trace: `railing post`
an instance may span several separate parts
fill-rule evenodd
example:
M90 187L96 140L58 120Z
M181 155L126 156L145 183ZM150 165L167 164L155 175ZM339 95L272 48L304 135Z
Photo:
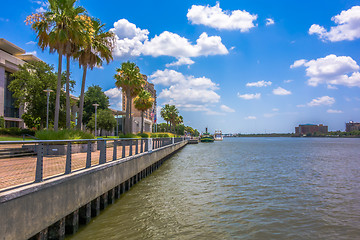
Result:
M125 158L125 143L124 142L126 141L122 140L121 139L122 153L122 158Z
M147 152L150 144L149 143L151 138L147 138L149 139L145 139L145 150L143 151Z
M113 161L117 159L117 140L114 140L113 145L114 145L113 148Z
M152 152L153 140L152 138L149 138L147 144L149 146L145 146L147 147L147 151L150 152Z
M132 145L133 140L131 138L129 146L129 156L132 156L132 147L133 143Z
M100 143L100 153L99 164L107 163L106 162L106 140L100 140L99 139L98 144Z
M135 143L136 141L135 154L138 154L138 139L136 139Z
M175 138L173 136L172 141L173 146L175 142Z
M65 174L67 174L71 173L71 142L68 142L67 146L67 150L66 161Z
M144 151L143 147L144 139L141 139L141 148L140 153L143 153Z
M87 144L87 153L86 164L86 168L90 168L91 166L91 147L92 149L91 141L88 141Z
M35 178L35 182L41 182L43 179L43 143L39 143L37 147L37 158L36 169Z

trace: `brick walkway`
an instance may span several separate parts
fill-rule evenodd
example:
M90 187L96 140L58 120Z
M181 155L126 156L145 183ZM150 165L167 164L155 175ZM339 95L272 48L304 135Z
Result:
M35 172L37 156L26 156L28 157L0 159L0 190L28 183L34 182L35 178ZM45 179L53 176L65 174L66 155L62 155L60 156L45 156L43 159L43 178ZM72 153L71 169L72 171L85 168L87 153ZM99 150L91 153L91 166L98 165L100 152ZM113 161L113 147L108 147L106 151L106 162ZM117 146L117 155L116 159L120 159L122 156L122 146ZM129 156L129 146L125 146L125 157ZM135 155L135 145L133 145L132 153ZM15 148L15 146L8 145L7 148ZM140 152L141 145L139 143L138 151ZM1 149L5 149L4 144L0 148ZM145 145L143 145L144 149Z

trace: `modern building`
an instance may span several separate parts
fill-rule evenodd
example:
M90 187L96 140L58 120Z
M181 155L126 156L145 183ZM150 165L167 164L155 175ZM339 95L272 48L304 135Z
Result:
M299 127L295 127L295 134L298 135L304 135L318 133L328 133L328 126L325 126L322 124L317 125L313 124L305 124L301 125L297 126Z
M12 93L7 89L11 81L12 81L11 74L18 71L20 65L30 61L42 61L35 56L31 54L26 54L26 51L1 37L0 40L0 116L3 116L5 120L5 127L17 127L24 128L24 122L21 118L21 116L24 112L24 107L16 108L14 105L15 100L12 95Z
M145 84L144 89L148 91L152 96L154 98L154 102L153 107L144 112L144 131L147 132L151 132L152 130L152 126L154 123L156 111L156 91L154 88L154 84L148 82L147 80L147 76L143 75L144 81L145 79ZM134 102L132 102L132 108L131 106L132 114L132 133L136 133L141 131L141 111L137 110L134 105ZM126 99L127 99L125 94L123 91L122 102L122 111L126 113Z
M346 124L346 132L359 131L360 131L360 123L358 122L349 121L351 122L347 123Z

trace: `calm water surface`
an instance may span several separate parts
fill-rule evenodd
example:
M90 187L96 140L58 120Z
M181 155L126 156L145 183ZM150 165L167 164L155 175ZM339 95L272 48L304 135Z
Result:
M291 138L226 138L223 142L207 143L187 146L177 153L151 175L137 184L118 200L69 239L283 239L360 239L360 139Z

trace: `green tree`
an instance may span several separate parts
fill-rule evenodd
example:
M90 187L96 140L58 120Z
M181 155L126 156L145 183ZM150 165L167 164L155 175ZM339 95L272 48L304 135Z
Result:
M0 128L4 128L5 126L5 121L3 116L0 116Z
M16 99L15 104L17 107L24 106L26 113L32 117L32 119L36 119L40 118L40 128L45 126L46 122L46 114L47 98L46 93L42 90L48 89L55 90L57 85L57 77L53 67L41 61L26 63L20 66L19 65L19 70L11 75L13 79L9 85L9 90L13 93L13 97ZM55 95L50 93L49 106L49 121L53 115L54 117L54 109ZM61 90L61 105L63 108L65 101L65 93ZM63 124L64 111L60 111L60 123ZM62 85L65 85L65 76L63 73L62 78ZM70 80L70 89L73 89L74 81Z
M95 111L95 106L94 108L93 104L99 104L98 109L99 110L104 109L108 109L110 104L109 103L109 99L102 90L102 88L101 87L97 85L93 85L88 88L84 95L84 102L83 119L83 123L86 124L88 123L91 117Z
M117 122L115 118L110 109L99 109L97 113L97 126L100 130L100 135L102 135L102 130L111 131L116 127ZM93 113L91 117L89 123L88 121L87 127L91 130L95 130L95 113Z
M104 25L98 20L87 16L83 16L85 23L86 37L81 47L78 52L74 55L79 61L79 65L83 68L83 72L81 90L80 98L79 115L77 128L81 130L81 125L83 121L84 97L85 85L87 70L89 67L91 70L96 66L102 66L104 59L108 63L113 60L112 52L114 45L114 35L112 32L108 32L104 31Z
M132 132L132 119L131 115L132 111L131 109L132 103L132 99L137 96L140 91L143 90L143 86L145 82L139 68L135 65L137 64L127 61L122 63L121 68L116 69L117 72L114 77L116 80L115 84L117 88L121 88L126 97L126 105L125 128L125 134L128 134Z
M61 85L62 63L62 57L66 52L66 48L71 40L76 38L79 33L79 29L81 29L81 23L79 15L85 12L85 9L81 7L75 7L76 0L48 0L49 4L49 8L47 12L32 14L26 19L26 23L31 24L32 29L36 32L39 46L44 50L49 47L51 53L58 52L58 71L56 92L54 124L54 130L57 131L59 123L60 101L61 90L62 84Z
M178 120L179 115L178 117L179 112L177 108L176 109L175 105L170 105L168 112L169 111L168 115L169 113L170 128L170 132L172 132L172 126L174 126L174 130L175 132L175 127Z
M152 98L151 94L147 91L146 90L142 90L134 100L134 106L137 110L141 111L141 133L143 133L144 117L144 111L145 111L151 108L154 102L154 98Z
M168 124L170 120L170 106L169 104L165 104L164 108L163 106L160 113L160 114L162 118L166 121L167 129L168 133L169 131Z

